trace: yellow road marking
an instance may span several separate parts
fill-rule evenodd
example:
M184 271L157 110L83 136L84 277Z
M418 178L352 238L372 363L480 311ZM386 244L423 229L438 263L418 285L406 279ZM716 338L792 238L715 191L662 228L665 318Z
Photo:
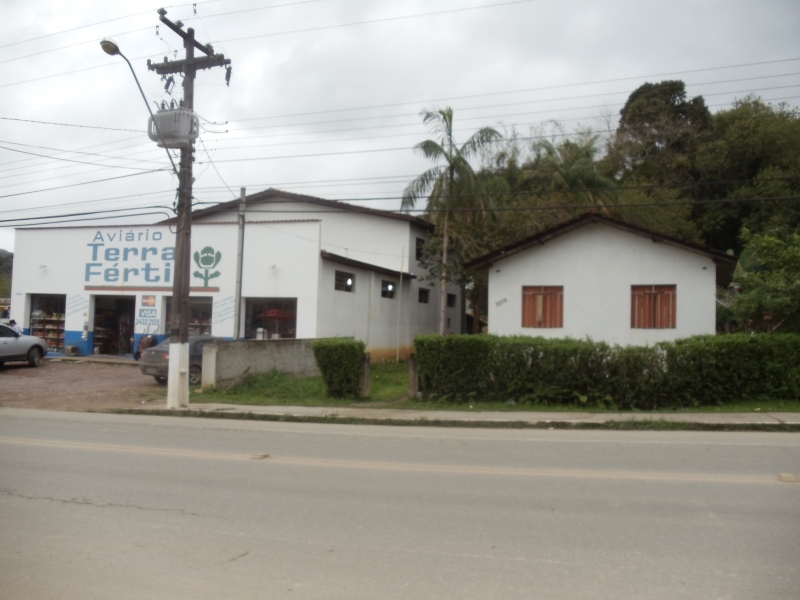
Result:
M602 470L484 466L465 466L438 464L407 463L292 457L246 453L229 453L170 448L156 448L152 447L22 438L0 437L0 444L101 452L110 452L170 457L221 460L235 460L253 462L254 456L265 457L257 464L320 468L460 475L483 475L517 477L672 482L722 483L737 484L757 484L778 483L778 478L774 475L755 476L747 475L642 471Z

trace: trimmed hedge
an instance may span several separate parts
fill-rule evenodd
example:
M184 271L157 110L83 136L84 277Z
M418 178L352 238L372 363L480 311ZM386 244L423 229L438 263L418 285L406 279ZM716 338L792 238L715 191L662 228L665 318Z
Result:
M312 347L317 365L320 370L327 389L328 396L335 397L359 397L359 376L365 350L364 342L348 338L317 339L312 343Z
M584 340L478 335L449 336L423 335L414 339L422 393L431 400L467 402L474 398L484 401L513 401L526 403L589 406L623 409L651 409L723 404L727 402L764 397L800 399L800 335L736 335L700 336L652 346L616 346Z

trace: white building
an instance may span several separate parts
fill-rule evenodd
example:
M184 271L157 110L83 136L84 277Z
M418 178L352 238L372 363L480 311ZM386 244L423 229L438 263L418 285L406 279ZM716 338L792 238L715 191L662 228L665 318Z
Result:
M350 205L270 189L247 197L240 324L243 337L354 337L364 341L374 360L407 356L417 333L438 331L439 290L430 282L420 280L427 274L418 262L419 250L433 228L428 222L412 216ZM16 231L11 315L30 333L47 337L51 352L131 354L143 334L167 335L174 271L174 231L170 222L152 225L23 228ZM207 333L231 339L234 331L238 200L194 212L192 238L191 333ZM448 289L447 330L455 333L461 329L460 290Z
M594 213L588 213L475 260L467 265L471 269L487 269L489 274L489 333L501 335L522 335L555 338L584 338L624 345L643 345L701 334L715 334L716 286L728 286L736 263L736 257L686 242Z

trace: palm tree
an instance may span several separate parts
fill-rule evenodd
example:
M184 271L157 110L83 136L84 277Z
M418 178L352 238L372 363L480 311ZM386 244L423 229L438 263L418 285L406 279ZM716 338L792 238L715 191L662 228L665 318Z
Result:
M423 121L440 140L425 140L413 148L434 163L441 163L424 172L409 184L404 191L401 210L413 209L420 198L427 196L427 210L430 217L443 213L443 238L440 303L440 334L445 335L446 316L448 240L449 212L456 208L472 208L487 209L487 204L479 192L479 180L468 161L490 143L502 136L490 126L475 132L459 149L453 136L453 110L449 108L422 111Z

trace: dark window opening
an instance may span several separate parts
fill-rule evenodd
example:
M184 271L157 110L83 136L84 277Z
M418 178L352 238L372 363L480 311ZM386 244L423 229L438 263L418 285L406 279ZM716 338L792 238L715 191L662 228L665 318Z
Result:
M212 317L213 299L210 297L189 297L189 323L188 327L190 336L205 335L211 335L212 329ZM166 303L166 335L170 337L171 331L172 305L172 298L167 296Z
M422 238L416 238L416 252L415 257L417 261L423 260L422 259L424 251L425 240Z
M419 288L418 293L418 302L427 304L429 301L430 291L425 288Z
M296 338L297 308L297 298L267 298L265 299L247 299L245 313L245 337L249 339L278 339L285 338L292 339Z
M457 295L453 294L447 294L447 307L452 308L456 307L457 299Z
M382 280L381 289L381 297L386 298L393 299L395 295L396 284L392 281Z
M354 274L336 270L335 273L335 290L349 292L354 292L355 277Z

